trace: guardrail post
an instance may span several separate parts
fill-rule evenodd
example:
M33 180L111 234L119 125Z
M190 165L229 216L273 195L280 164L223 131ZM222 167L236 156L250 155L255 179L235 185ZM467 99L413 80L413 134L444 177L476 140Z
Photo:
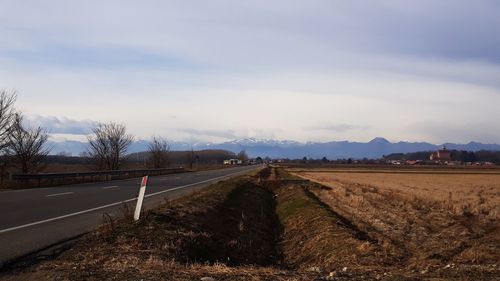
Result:
M135 221L139 220L143 202L145 194L146 186L147 186L148 176L144 176L142 179L142 181L139 193L137 200L137 203L136 208L134 214L134 219Z

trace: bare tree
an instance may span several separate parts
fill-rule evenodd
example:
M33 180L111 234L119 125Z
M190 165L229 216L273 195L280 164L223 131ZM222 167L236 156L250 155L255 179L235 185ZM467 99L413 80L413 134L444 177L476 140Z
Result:
M17 96L15 92L9 92L5 90L0 90L0 151L4 152L9 145L9 135L13 125L15 117L14 103L15 103Z
M149 155L150 161L153 167L157 169L167 167L169 164L169 155L170 149L168 144L166 140L161 138L155 137L153 137L152 142L148 145Z
M116 170L119 169L126 155L127 150L135 138L131 135L127 134L126 126L122 124L111 122L108 123L102 123L93 129L93 134L88 137L89 147L89 153L100 169Z
M194 169L193 168L195 161L200 157L196 155L193 149L192 150L187 152L186 158L188 165L190 169Z
M9 150L13 152L13 156L20 164L22 173L29 173L37 171L43 159L47 156L51 149L46 148L46 144L48 139L48 133L40 127L32 128L25 128L23 124L23 118L21 114L17 113L14 116L14 121L8 136L9 142Z
M244 163L246 163L249 159L249 158L245 150L240 151L237 155L237 158L243 162Z

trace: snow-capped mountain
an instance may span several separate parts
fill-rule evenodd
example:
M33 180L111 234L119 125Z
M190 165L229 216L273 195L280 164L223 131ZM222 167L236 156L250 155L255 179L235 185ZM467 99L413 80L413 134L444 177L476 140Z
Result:
M330 159L347 158L378 158L393 153L405 153L421 151L432 151L438 149L444 145L450 149L474 151L485 150L500 151L500 145L496 144L484 144L477 142L472 142L465 144L446 143L442 145L437 145L424 142L402 142L392 143L382 137L378 137L366 143L360 142L339 141L323 142L310 142L304 143L288 140L276 140L249 138L241 139L220 143L192 142L186 142L170 141L170 149L179 151L184 150L222 149L234 152L245 150L249 156L254 157L258 156L276 158L300 158L304 157L313 158L319 158L326 157ZM63 152L69 153L73 155L77 155L86 150L86 143L74 141L65 141L63 142L50 142L49 146L52 147L52 154L57 154ZM128 151L131 153L145 151L148 149L148 141L142 140L138 140L133 143Z
M273 146L290 146L301 145L301 143L296 141L284 140L261 139L253 138L245 138L243 139L239 139L226 142L222 143L225 145L232 145L253 146L258 146L262 145Z

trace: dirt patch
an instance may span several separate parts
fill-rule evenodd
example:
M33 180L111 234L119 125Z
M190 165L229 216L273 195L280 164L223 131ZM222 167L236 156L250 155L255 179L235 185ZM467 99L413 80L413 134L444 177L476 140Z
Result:
M275 181L277 177L277 169L273 167L269 166L267 166L261 170L257 173L258 182L267 181Z

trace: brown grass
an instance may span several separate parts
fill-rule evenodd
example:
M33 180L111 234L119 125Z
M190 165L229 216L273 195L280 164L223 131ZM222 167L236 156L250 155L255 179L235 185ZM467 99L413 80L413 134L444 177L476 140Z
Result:
M341 217L322 205L306 188L292 185L285 185L277 190L277 213L285 231L283 232L281 244L284 256L284 263L295 268L306 270L313 267L317 267L324 271L329 272L339 268L357 266L362 264L368 265L374 260L376 253L374 248L365 234L346 222Z
M297 174L332 188L331 190L317 189L312 192L333 210L347 218L361 229L376 239L383 248L392 264L412 268L421 268L451 264L479 264L486 265L500 263L500 227L498 223L500 200L500 175L436 175L372 173L302 172Z
M500 174L420 174L416 173L412 174L402 173L358 173L328 172L303 172L299 174L309 179L310 178L327 185L336 187L346 185L351 186L363 185L365 190L369 190L378 189L379 192L400 198L407 201L414 201L418 203L430 205L439 205L449 210L456 215L462 215L471 214L477 216L481 216L495 220L500 219Z

